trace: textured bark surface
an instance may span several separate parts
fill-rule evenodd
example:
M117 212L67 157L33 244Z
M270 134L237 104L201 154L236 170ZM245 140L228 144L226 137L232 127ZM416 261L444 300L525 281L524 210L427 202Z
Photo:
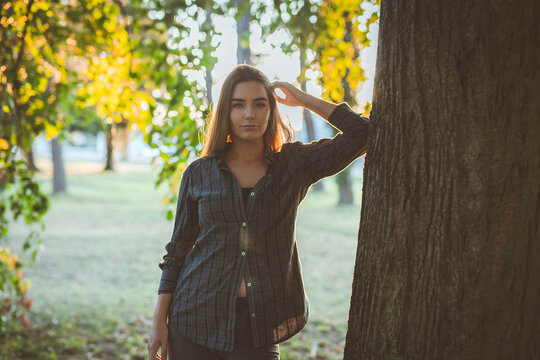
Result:
M344 359L540 359L540 159L539 8L539 2L530 0L517 3L498 1L413 1L382 1L373 107L365 168L359 239Z

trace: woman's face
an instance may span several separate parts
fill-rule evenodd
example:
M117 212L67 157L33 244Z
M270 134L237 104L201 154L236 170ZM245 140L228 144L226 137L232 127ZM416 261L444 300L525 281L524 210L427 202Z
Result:
M268 125L270 114L270 105L268 97L264 87L261 83L255 81L239 82L234 86L232 96L229 127L232 141L243 141L260 140L265 132Z

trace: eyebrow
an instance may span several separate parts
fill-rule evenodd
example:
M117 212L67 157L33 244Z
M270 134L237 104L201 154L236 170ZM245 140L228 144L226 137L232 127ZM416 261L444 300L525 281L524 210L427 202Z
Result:
M260 97L253 100L254 101L260 101L262 100L267 101L269 100L265 97ZM232 101L243 102L247 101L245 99L233 98Z

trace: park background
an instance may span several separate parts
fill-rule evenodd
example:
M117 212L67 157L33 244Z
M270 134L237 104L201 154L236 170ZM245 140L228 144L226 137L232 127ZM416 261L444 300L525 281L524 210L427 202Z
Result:
M200 135L204 119L228 72L238 63L253 63L273 80L288 81L310 93L335 102L347 101L355 110L368 115L372 95L377 39L378 2L362 1L264 1L178 2L66 1L56 4L40 1L12 1L2 7L2 32L3 60L2 112L14 122L11 127L2 127L3 168L14 170L3 174L1 251L3 268L0 357L6 359L144 359L160 274L158 266L172 231L172 218L181 172L200 150ZM282 359L342 359L351 291L362 186L363 159L359 159L337 177L324 180L312 189L300 208L297 234L307 293L311 302L311 319L303 332L281 345ZM331 128L315 115L279 105L297 132L297 139L307 142L336 134ZM20 189L36 201L16 195Z

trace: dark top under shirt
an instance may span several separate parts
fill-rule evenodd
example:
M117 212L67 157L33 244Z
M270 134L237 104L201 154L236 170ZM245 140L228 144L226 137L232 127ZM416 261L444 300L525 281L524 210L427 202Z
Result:
M295 235L296 218L299 205L306 195L310 186L322 178L336 174L366 152L369 120L355 113L345 104L339 104L327 121L342 132L331 138L324 138L307 144L297 141L284 144L277 152L265 146L265 158L268 164L268 171L251 190L242 190L238 180L223 160L226 149L219 150L191 162L184 171L179 191L173 233L160 266L162 273L158 294L169 293L173 295L169 311L169 324L183 336L200 345L219 350L232 351L235 343L236 304L242 275L246 282L247 307L253 346L258 347L283 342L301 330L309 319L309 299L304 290L300 261Z
M245 209L246 207L247 209L247 203L249 194L252 189L252 187L243 187L242 190L242 195Z

